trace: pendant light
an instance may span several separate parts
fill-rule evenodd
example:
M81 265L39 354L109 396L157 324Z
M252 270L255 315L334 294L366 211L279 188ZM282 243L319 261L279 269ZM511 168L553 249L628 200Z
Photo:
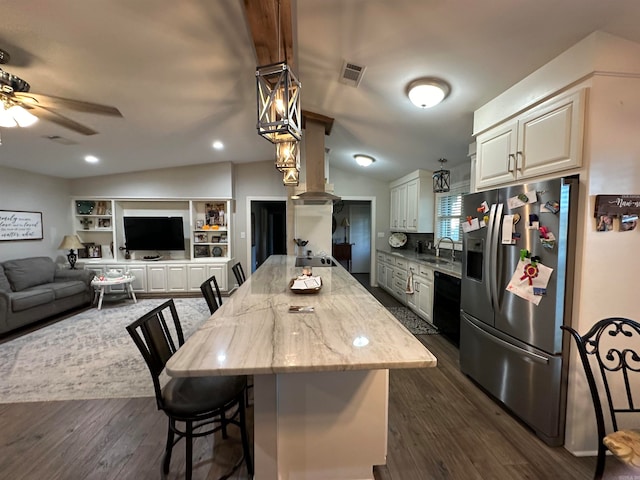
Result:
M282 142L276 144L276 168L283 172L288 169L293 168L300 171L299 142L295 141L290 142Z
M433 174L433 193L442 193L450 191L450 171L443 168L443 165L448 161L446 159L442 158L438 160L441 165L440 170Z
M257 129L259 135L274 143L299 141L302 137L300 99L301 84L285 61L257 67L256 71L257 89ZM278 2L277 42L280 51L280 2Z

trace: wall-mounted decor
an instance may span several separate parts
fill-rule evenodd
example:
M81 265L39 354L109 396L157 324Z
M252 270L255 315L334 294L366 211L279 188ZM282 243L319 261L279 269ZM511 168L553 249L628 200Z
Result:
M640 215L640 195L596 195L595 210L594 215L597 219L597 231L605 232L613 230L613 218L619 217L620 223L619 231L630 231L636 228L638 216Z
M31 240L43 240L42 212L18 211L12 211L0 210L0 241Z

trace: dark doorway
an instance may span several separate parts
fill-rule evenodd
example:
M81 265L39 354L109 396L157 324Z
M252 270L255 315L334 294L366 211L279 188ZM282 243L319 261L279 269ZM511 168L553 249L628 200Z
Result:
M251 201L251 223L250 230L252 251L251 272L255 271L270 255L279 254L286 254L286 201Z

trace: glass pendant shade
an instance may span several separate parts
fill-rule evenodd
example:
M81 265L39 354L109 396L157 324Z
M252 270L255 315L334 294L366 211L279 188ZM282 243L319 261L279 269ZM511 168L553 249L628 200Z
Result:
M259 134L271 142L275 143L299 141L301 137L300 83L285 62L258 67L256 71L257 87L257 129Z
M276 168L283 172L288 169L293 168L299 171L300 167L299 142L295 141L296 142L282 142L276 144Z
M299 171L295 168L290 168L283 171L283 184L286 186L299 186Z
M11 128L16 126L23 127L28 127L36 123L38 119L26 109L19 105L14 105L7 107L0 99L0 127Z
M440 170L433 174L433 192L437 193L450 192L450 171L443 168L443 164L448 160L445 159L440 159L441 166Z

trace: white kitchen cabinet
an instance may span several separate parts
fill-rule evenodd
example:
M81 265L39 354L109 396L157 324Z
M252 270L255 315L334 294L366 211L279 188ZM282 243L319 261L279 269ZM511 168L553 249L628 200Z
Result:
M186 265L175 264L171 264L166 266L166 291L171 292L183 292L187 291L187 270Z
M414 287L416 299L416 313L423 319L433 324L432 312L433 308L433 282L421 276L416 276L414 279Z
M126 267L130 274L134 276L135 278L131 284L134 292L147 292L147 270L146 265L131 265Z
M225 291L229 290L228 285L228 272L226 264L209 264L207 267L207 278L215 275L220 290Z
M197 264L193 265L187 265L187 287L188 291L193 292L200 292L200 285L208 278L207 273L207 264Z
M390 183L390 193L391 197L390 210L391 214L390 227L392 231L422 233L433 233L434 197L432 185L432 172L418 170Z
M148 265L147 268L147 284L148 292L153 293L166 292L167 288L167 270L166 265Z
M549 100L492 129L477 136L476 188L490 187L579 167L582 162L582 148L584 116L585 88L569 95Z

